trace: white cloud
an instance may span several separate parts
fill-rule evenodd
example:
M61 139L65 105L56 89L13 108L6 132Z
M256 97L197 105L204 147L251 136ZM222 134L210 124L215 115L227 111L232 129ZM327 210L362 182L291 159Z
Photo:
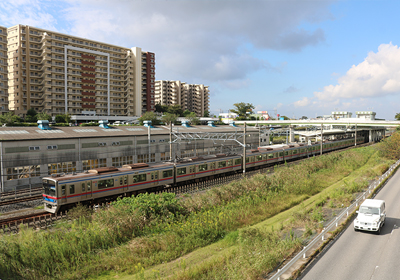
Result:
M309 98L305 97L304 96L302 100L299 100L293 103L293 104L296 108L299 107L303 107L307 106L311 104L311 100Z
M400 93L400 51L399 46L390 44L381 44L376 53L370 52L363 62L357 65L353 65L344 76L338 78L338 84L325 86L322 91L314 93L314 96L321 101L333 101L339 99L349 99L361 97L377 97Z
M323 30L298 28L299 24L306 22L313 24L331 17L327 8L332 1L260 1L252 0L246 1L210 0L162 1L150 0L144 1L68 0L70 7L65 10L64 16L71 24L71 33L83 37L129 47L138 46L144 50L156 53L157 67L157 79L180 79L189 82L213 82L246 80L251 73L262 70L275 70L268 62L248 53L249 48L282 50L293 52L300 51L306 46L318 44L324 40Z
M52 14L46 8L52 8L58 4L53 4L49 1L31 0L2 0L0 3L0 20L1 24L7 27L13 26L18 24L29 25L43 28L47 29L56 30L55 23L56 25L56 20Z

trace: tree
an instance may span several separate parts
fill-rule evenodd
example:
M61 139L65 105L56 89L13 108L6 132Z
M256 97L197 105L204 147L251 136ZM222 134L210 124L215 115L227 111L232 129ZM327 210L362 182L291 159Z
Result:
M174 114L181 117L183 116L183 109L182 111L181 105L176 104L178 105L173 105L168 107L168 111L167 112L171 114Z
M155 105L155 112L163 113L168 111L169 106L167 105L162 105L159 103Z
M210 117L210 112L207 110L205 110L203 116L204 117Z
M235 109L231 109L230 111L238 115L239 116L238 120L241 119L246 120L247 118L247 113L253 113L253 109L255 108L251 103L247 103L241 102L240 103L236 103L232 105L237 108Z
M165 113L162 117L161 119L164 123L168 125L172 122L173 123L175 123L178 117L177 115L168 113Z
M196 125L200 124L200 120L197 116L196 113L192 112L190 112L190 114L186 116L185 116L189 121L192 125Z
M153 121L152 122L153 125L159 124L159 121L155 113L150 111L145 113L139 118L138 119L141 125L143 125L143 122L147 120Z
M378 147L384 157L391 159L397 160L400 156L400 132L396 132L392 134L392 136L387 138L383 141L382 141Z
M185 117L191 114L192 112L187 109L183 112L183 116Z
M37 122L37 113L35 109L32 108L28 110L26 115L25 117L25 121L28 122L33 123Z
M21 118L15 115L14 114L13 112L9 112L3 115L0 115L0 122L3 124L9 125L13 125L15 123L21 122Z
M59 114L61 115L56 115L55 118L55 122L58 123L70 123L71 118L69 114Z
M52 121L52 117L46 113L44 112L40 113L39 113L36 115L38 120L48 120L50 122Z
M396 120L400 120L400 113L397 113L395 116L395 118Z

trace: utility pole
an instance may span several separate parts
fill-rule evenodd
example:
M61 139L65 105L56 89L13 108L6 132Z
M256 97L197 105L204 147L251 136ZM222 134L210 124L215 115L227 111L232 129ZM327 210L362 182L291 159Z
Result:
M323 151L323 125L321 122L321 140L320 151L320 155L322 155Z
M246 122L244 122L244 138L243 143L244 141L243 152L243 173L245 176L246 168Z
M169 137L170 149L170 160L172 163L172 120L170 123L170 133Z
M355 125L355 146L357 146L357 122Z

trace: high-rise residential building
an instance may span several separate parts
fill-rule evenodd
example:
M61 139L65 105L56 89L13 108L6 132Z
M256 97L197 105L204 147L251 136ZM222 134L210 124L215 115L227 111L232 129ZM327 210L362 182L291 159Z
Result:
M8 65L9 78L8 83L9 109L22 117L31 108L39 112L45 112L52 116L60 114L108 116L138 116L147 111L154 111L154 88L155 60L154 53L144 52L139 47L127 48L68 35L24 25L17 25L7 29Z
M0 114L8 111L8 79L7 58L7 28L5 27L1 27L0 25Z
M209 91L208 87L201 84L189 84L179 81L173 81L157 80L155 86L155 103L158 104L171 106L172 105L180 105L183 110L188 110L192 112L195 112L197 116L202 117L207 110L209 113Z

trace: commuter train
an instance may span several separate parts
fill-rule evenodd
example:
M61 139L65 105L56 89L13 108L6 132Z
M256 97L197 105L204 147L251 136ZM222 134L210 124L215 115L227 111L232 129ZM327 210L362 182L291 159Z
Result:
M53 213L73 207L78 203L87 204L94 204L115 199L121 196L128 196L143 192L154 190L160 190L167 187L183 185L237 173L243 172L243 155L236 155L219 154L213 155L180 159L174 162L124 164L121 168L106 167L89 170L82 173L64 174L53 174L42 179L44 191L43 195L44 203L44 210ZM245 170L252 170L282 162L320 154L320 143L310 145L296 144L268 146L246 151L245 160ZM323 153L347 147L354 145L354 138L323 142ZM363 144L365 138L361 137L357 140L357 144Z

